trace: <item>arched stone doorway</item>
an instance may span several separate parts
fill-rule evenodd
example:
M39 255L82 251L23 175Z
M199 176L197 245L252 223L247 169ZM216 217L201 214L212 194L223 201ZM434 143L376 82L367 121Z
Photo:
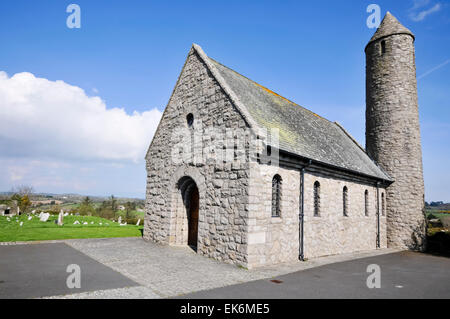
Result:
M178 181L177 186L181 199L182 205L179 205L177 222L177 236L181 237L176 240L179 244L181 238L181 244L186 244L195 250L197 249L198 235L199 205L199 190L194 180L188 176L184 176Z

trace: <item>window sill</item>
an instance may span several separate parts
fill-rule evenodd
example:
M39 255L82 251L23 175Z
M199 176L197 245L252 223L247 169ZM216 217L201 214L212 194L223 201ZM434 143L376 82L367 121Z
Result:
M272 216L271 219L271 223L274 224L278 224L282 223L282 219L281 216Z

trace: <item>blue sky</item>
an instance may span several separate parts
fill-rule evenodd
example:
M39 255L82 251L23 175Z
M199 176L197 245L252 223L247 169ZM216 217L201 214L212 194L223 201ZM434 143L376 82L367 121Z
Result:
M4 92L10 104L7 115L0 117L0 124L9 133L0 133L0 190L6 191L16 184L31 184L39 192L74 192L93 195L144 196L146 178L143 157L159 117L167 102L192 42L201 45L208 55L255 81L329 119L340 123L364 146L365 78L365 63L364 48L374 31L366 26L367 6L372 3L380 5L382 17L388 10L416 35L416 57L425 182L427 201L450 201L450 149L446 144L450 137L450 2L444 0L366 1L173 1L15 1L0 1L0 71L9 89ZM81 29L68 29L66 8L71 2L81 6ZM32 90L35 103L42 103L43 107L23 104L16 95L27 89ZM80 113L71 113L57 106L77 104L93 106ZM103 150L97 150L91 141L98 135L107 147ZM100 128L90 136L85 133L97 123ZM43 110L53 103L53 113L45 114ZM108 123L118 123L120 136ZM0 96L0 114L7 109ZM73 99L67 101L62 92Z

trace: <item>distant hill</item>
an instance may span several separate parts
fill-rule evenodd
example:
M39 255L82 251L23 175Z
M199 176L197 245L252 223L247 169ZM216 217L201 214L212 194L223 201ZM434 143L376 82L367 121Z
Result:
M425 208L428 210L450 210L450 203L445 203L441 201L437 201L439 202L429 202L431 203L426 202Z
M72 194L74 193L67 194L45 193L33 193L32 196L33 200L55 200L67 202L76 202L74 203L80 202L87 196L94 202L101 202L109 199L111 195L107 196L96 196L81 194ZM115 199L120 202L124 202L131 201L129 202L138 201L143 201L143 198L139 198L119 197L114 195ZM11 192L0 192L0 197L8 197L14 194Z

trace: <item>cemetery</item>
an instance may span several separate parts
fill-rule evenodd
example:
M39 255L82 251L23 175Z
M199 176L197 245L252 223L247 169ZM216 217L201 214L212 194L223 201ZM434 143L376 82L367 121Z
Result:
M119 216L119 220L115 221L95 216L83 216L61 211L57 214L47 212L33 213L10 216L0 216L0 242L34 241L49 240L92 238L131 237L137 237L142 235L142 223L139 219L139 225L122 222Z

